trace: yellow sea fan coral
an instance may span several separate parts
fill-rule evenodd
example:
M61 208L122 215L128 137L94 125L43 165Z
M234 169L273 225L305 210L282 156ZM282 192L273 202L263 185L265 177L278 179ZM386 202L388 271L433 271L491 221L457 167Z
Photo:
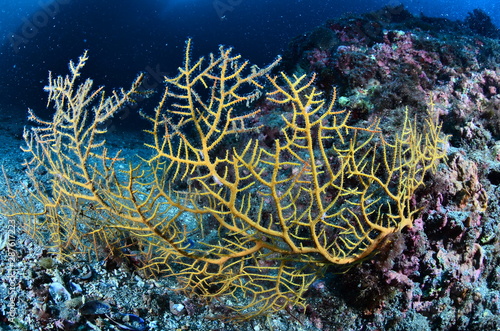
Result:
M145 146L152 153L146 159L122 160L119 155L108 155L102 124L135 94L140 92L141 76L134 82L130 90L115 92L106 97L101 89L93 90L89 79L77 86L76 81L87 59L85 53L76 64L70 63L71 75L50 80L47 90L55 112L52 121L44 121L31 113L31 118L38 126L25 133L26 151L31 157L29 175L34 187L29 209L10 213L17 201L15 195L2 201L7 214L33 217L26 223L34 234L41 227L50 234L49 243L62 254L68 254L69 249L90 253L95 245L106 245L114 251L131 252L130 248L146 262L144 269L176 277L182 290L208 299L230 295L236 320L280 310L291 304L302 304L302 295L326 264L353 264L378 249L385 236L412 224L414 212L410 203L415 190L424 184L424 177L445 156L440 146L444 141L440 133L441 126L429 116L421 130L407 116L400 132L389 138L383 135L376 122L364 128L349 125L349 113L334 109L336 94L328 98L314 87L315 77L278 75L269 74L279 60L262 69L251 66L228 48L220 47L218 54L191 62L191 42L188 40L183 65L175 77L166 79L165 91L153 115L144 117L151 123L150 140ZM264 94L266 81L272 89L266 96L268 100L291 111L282 115L284 126L272 147L261 146L251 133L261 128L252 121L260 112L250 108L251 102ZM52 176L49 187L44 186L36 171L43 167Z

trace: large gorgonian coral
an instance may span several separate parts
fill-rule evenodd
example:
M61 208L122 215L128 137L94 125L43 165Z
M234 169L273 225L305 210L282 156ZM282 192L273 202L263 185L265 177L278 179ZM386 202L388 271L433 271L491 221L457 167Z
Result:
M335 93L329 101L314 87L314 77L290 77L282 73L276 77L268 75L278 61L263 69L252 67L223 47L207 60L190 61L191 45L188 40L183 66L176 77L166 79L166 88L160 103L152 116L143 115L153 125L149 131L152 140L145 145L152 153L147 159L123 160L119 154L108 155L103 124L140 90L141 75L128 91L115 92L106 97L101 88L93 92L90 78L78 86L76 81L87 59L86 53L76 63L70 62L71 75L48 80L49 101L55 111L52 121L45 121L30 113L37 126L25 132L26 152L31 155L28 173L34 188L29 202L20 204L15 194L3 201L5 214L29 217L24 222L33 234L66 257L75 251L92 253L96 247L107 246L111 251L137 255L145 262L144 269L177 278L182 290L208 299L232 295L233 318L242 319L279 310L291 304L301 304L303 293L327 264L349 264L366 257L379 247L386 236L412 224L414 210L410 204L415 190L424 184L424 177L444 156L440 126L429 116L420 130L407 116L400 132L389 138L384 137L376 122L364 128L349 126L349 113L334 110ZM259 110L245 111L264 91L265 77L273 90L267 94L268 100L291 111L282 114L284 126L272 147L262 146L253 134ZM37 174L37 168L45 168L52 178L47 186Z

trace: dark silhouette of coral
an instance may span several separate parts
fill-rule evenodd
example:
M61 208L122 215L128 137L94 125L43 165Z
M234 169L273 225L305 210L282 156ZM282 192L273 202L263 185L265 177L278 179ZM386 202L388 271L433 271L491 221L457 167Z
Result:
M494 25L490 17L487 13L480 9L474 9L473 11L468 13L468 15L465 20L466 25L473 31L480 35L491 38L496 38L500 37L500 32L498 28Z

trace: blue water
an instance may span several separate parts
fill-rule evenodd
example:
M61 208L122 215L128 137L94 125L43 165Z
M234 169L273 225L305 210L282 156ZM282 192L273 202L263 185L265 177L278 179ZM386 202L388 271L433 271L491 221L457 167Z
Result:
M91 59L85 73L93 77L97 83L112 87L128 85L139 71L146 71L158 76L173 73L181 63L184 41L189 37L193 38L196 57L216 51L219 44L234 46L236 51L252 62L261 65L271 62L277 55L282 53L291 39L312 29L330 19L349 13L363 13L378 9L386 5L396 5L402 3L416 16L421 12L428 16L444 17L455 20L463 20L468 12L479 7L490 15L496 25L500 27L500 14L498 0L461 1L445 0L395 1L367 0L334 1L322 0L107 0L58 0L54 1L18 0L0 0L0 32L2 44L0 51L1 102L20 108L27 107L39 108L44 106L43 88L49 69L58 74L66 74L68 60L76 58L87 48Z

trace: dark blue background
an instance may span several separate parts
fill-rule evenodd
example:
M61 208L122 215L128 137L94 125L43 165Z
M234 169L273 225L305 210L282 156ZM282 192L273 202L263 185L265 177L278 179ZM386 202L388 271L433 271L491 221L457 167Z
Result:
M182 62L184 42L189 37L193 38L195 49L194 57L216 52L219 44L231 45L246 58L259 65L269 63L285 48L291 38L306 32L330 19L349 13L363 13L378 9L386 5L398 5L398 1L381 1L353 0L349 1L307 0L141 0L97 0L15 1L1 0L0 29L3 42L0 51L0 103L23 111L28 107L36 108L44 107L45 94L43 90L49 69L56 74L66 74L68 60L77 58L85 49L89 49L90 61L83 75L90 76L100 85L111 87L128 86L139 71L148 71L157 77L174 72ZM495 6L498 1L476 1L472 3L443 0L424 0L403 2L412 13L456 19L463 19L468 11L478 7L490 14L497 25L500 20Z

